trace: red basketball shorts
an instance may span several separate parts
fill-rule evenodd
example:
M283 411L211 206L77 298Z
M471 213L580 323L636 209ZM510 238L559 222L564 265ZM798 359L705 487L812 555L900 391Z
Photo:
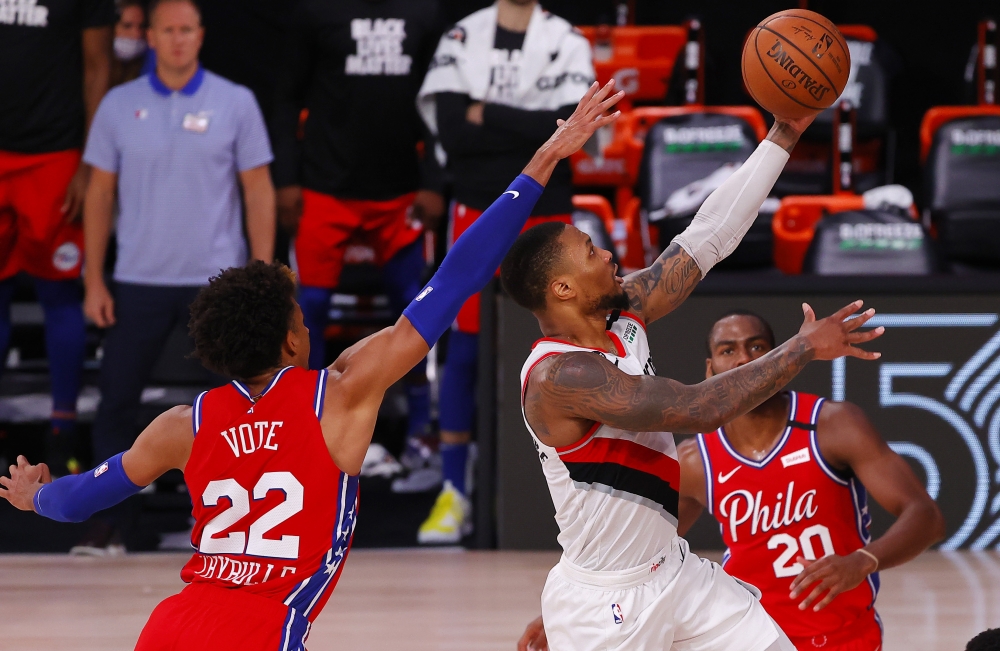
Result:
M483 212L453 201L450 209L448 232L448 242L449 248L479 217ZM480 329L480 294L476 293L463 304L455 321L455 326L458 331L469 334L478 334ZM527 230L541 223L551 221L558 221L568 224L572 224L572 216L568 214L530 217L522 231Z
M244 651L275 651L280 649L285 619L289 609L280 602L234 589L227 589L211 585L195 583L187 586L179 593L164 600L155 608L140 635L134 651L218 651L224 649Z
M375 251L376 263L381 266L402 249L417 240L423 232L422 225L408 217L415 194L411 193L386 201L340 199L303 188L303 211L295 244L299 278L302 285L332 289L338 284L348 244L357 242L368 245Z
M798 651L882 651L882 627L872 611L869 616L863 617L856 622L829 636L822 635L811 637L789 637Z
M69 183L79 166L81 155L78 149L40 154L25 154L0 151L0 280L11 277L21 271L46 280L61 280L79 278L82 266L83 231L80 219L68 224L61 210Z

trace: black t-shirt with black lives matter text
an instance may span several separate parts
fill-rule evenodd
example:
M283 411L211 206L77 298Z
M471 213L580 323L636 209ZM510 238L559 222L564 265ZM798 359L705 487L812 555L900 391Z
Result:
M0 0L0 90L0 151L27 153L44 153L82 147L84 139L84 125L82 31L88 28L112 26L116 20L113 0Z
M438 0L301 0L292 19L271 127L275 159L273 170L276 187L298 183L310 189L346 199L385 200L416 190L421 180L416 149L424 131L414 102L443 27L438 20ZM301 108L309 110L301 142L295 137Z

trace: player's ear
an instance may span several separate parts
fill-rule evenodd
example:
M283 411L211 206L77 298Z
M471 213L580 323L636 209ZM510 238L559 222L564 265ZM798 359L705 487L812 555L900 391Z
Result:
M550 292L560 301L565 301L574 298L577 294L574 284L569 276L562 275L557 277L552 280L549 286Z
M714 376L715 374L712 368L711 358L706 358L705 363L706 373L705 378L708 379Z

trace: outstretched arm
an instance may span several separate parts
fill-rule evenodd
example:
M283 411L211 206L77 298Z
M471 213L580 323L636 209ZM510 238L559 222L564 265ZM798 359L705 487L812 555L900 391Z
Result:
M649 323L676 309L690 294L696 285L714 265L729 255L738 245L756 217L761 204L770 192L800 136L814 118L796 120L777 118L766 139L739 169L707 198L690 226L669 245L651 266L626 277L624 287L630 301L631 309Z
M520 233L558 162L578 150L597 129L616 120L619 114L604 115L622 97L622 93L612 94L614 81L601 88L593 84L568 120L561 122L552 137L539 149L520 175L509 187L456 242L435 275L407 308L397 323L351 347L331 366L332 380L328 386L325 418L337 419L334 427L324 427L327 443L339 467L348 473L359 471L373 430L374 420L384 391L417 364L455 319L462 304L492 278L507 251Z
M873 558L859 551L845 556L831 555L815 561L797 558L805 568L791 583L792 599L807 595L800 603L800 609L821 610L839 594L857 586L872 572L896 566L914 558L945 536L945 522L940 511L906 462L888 446L859 407L849 403L824 403L816 430L821 453L835 468L854 473L875 501L897 518L884 535L868 544L865 549Z
M166 471L175 468L183 469L189 457L193 441L191 407L182 406L172 408L158 417L143 431L129 450L115 456L87 472L63 477L53 481L46 464L30 465L25 457L19 456L16 465L10 465L10 477L0 477L0 495L18 509L36 512L51 519L64 522L80 522L89 518L92 514L121 502L151 483Z
M560 428L560 421L574 420L586 425L597 422L632 431L700 432L713 430L758 405L781 389L813 359L828 360L847 355L874 360L879 355L854 347L880 335L884 331L881 327L865 333L855 332L875 314L871 308L854 319L844 321L862 305L857 300L826 319L816 321L809 306L802 305L807 318L798 334L759 359L691 386L667 378L628 375L602 357L589 352L569 353L554 356L540 364L530 377L525 410L533 429L543 442L556 448L578 441L580 428Z

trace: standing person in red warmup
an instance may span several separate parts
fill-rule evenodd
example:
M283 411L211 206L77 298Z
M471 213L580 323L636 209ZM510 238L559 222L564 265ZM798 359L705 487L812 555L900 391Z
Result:
M882 628L873 604L879 585L878 570L893 567L915 557L944 536L944 519L907 464L884 443L860 409L853 404L829 402L818 396L790 391L778 393L745 415L735 418L715 431L682 441L677 447L681 473L678 533L684 535L705 508L719 521L727 550L722 563L727 573L760 589L761 603L799 650L876 651L882 646ZM707 338L706 376L710 378L757 360L775 348L774 332L764 319L748 311L734 311L716 320ZM870 540L867 492L898 519L881 538ZM540 617L529 625L519 649L544 649L546 641Z
M112 27L116 20L114 0L43 0L39 2L0 2L0 58L7 63L0 67L0 289L0 360L5 358L11 332L10 308L16 287L15 275L22 272L30 276L45 316L45 343L50 372L52 400L51 426L46 441L47 461L57 475L79 470L73 455L77 403L87 342L79 281L83 259L83 235L80 214L91 168L80 160L86 134L98 107L109 86L112 49Z

